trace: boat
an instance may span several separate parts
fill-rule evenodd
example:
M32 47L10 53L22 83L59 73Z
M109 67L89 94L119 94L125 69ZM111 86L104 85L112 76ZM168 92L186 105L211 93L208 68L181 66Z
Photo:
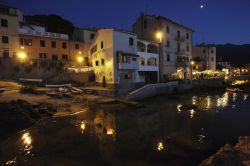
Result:
M6 87L4 86L0 86L0 93L3 93L6 89Z
M83 90L80 89L75 87L72 87L71 90L71 92L75 94L79 94L83 93Z
M231 92L243 92L243 90L238 88L226 88L226 91Z
M71 84L66 84L56 85L52 85L46 84L45 87L48 88L55 88L66 87L70 88L71 86Z
M63 97L59 94L57 93L59 92L53 91L48 91L46 94L50 97L58 98L62 98Z

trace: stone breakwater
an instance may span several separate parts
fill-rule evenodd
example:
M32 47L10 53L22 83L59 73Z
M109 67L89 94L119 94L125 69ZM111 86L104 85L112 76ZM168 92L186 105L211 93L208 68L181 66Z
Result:
M217 153L204 160L199 166L242 166L250 166L250 136L242 136L238 138L238 143L234 146L227 144L221 148L219 150Z

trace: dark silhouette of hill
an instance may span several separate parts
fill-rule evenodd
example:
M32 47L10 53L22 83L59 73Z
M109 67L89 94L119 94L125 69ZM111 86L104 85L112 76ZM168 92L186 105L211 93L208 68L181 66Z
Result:
M44 26L45 26L47 31L50 32L58 33L67 34L71 36L74 30L74 26L70 21L66 20L61 17L60 16L51 14L52 15L39 15L25 16L25 22L29 24Z
M222 61L230 61L232 65L233 64L237 66L243 66L250 63L250 44L238 45L228 44L224 44L226 45L216 45L217 55L217 61L220 61L222 58Z

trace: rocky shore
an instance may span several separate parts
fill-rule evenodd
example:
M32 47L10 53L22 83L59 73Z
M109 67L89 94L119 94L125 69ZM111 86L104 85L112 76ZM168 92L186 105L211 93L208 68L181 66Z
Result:
M227 144L221 148L219 150L217 153L204 160L199 166L250 166L250 136L242 136L238 138L238 141L236 145L234 146Z
M19 100L13 100L9 102L1 102L0 105L1 110L0 113L0 127L1 137L3 137L8 134L17 131L24 129L36 123L41 119L45 117L49 117L53 116L53 114L57 112L57 108L54 105L47 103L32 104L24 100L23 100L17 99Z

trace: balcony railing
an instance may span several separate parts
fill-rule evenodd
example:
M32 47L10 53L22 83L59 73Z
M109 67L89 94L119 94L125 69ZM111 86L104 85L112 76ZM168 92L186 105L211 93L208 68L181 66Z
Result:
M178 36L178 34L175 38L176 42L183 42L187 39L183 36Z
M67 40L69 39L68 35L64 34L53 33L49 32L40 32L24 29L19 29L19 34L29 35L36 36L40 36L54 38L63 39Z

